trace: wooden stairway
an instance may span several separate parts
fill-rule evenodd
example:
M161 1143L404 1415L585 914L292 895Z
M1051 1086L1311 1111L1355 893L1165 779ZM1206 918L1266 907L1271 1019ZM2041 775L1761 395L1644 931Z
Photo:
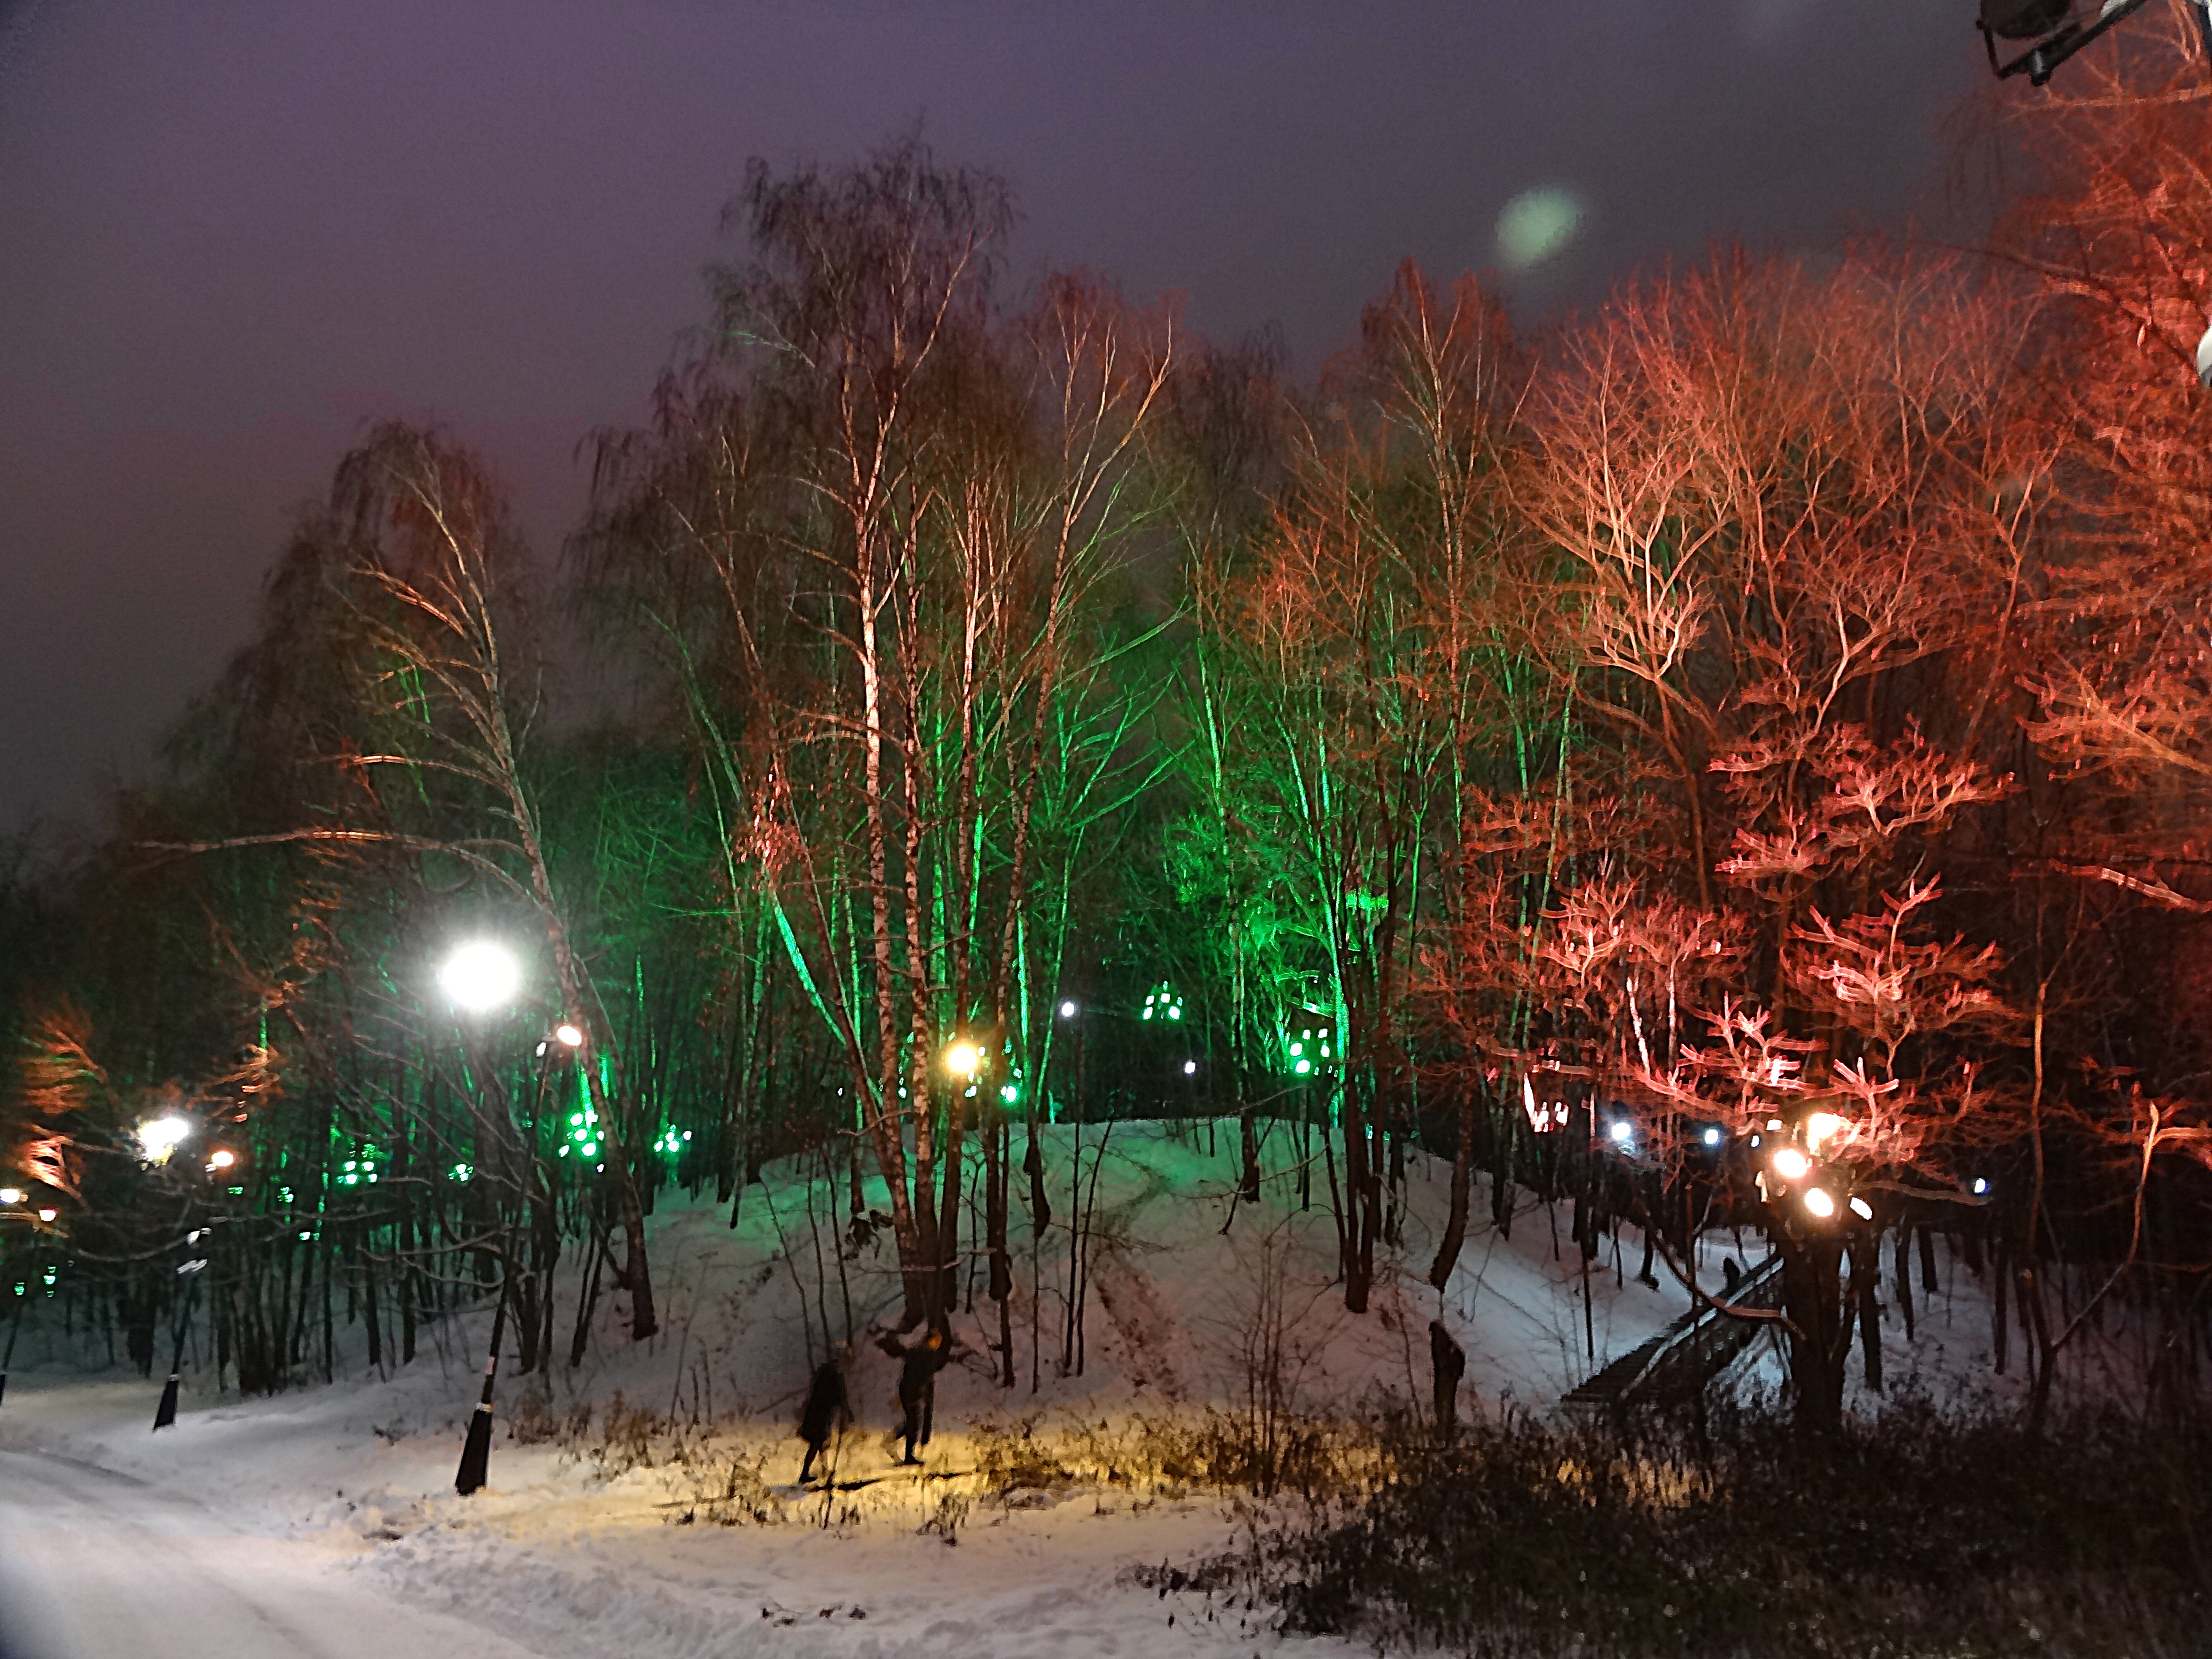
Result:
M1575 1413L1616 1413L1633 1407L1667 1407L1688 1402L1768 1328L1767 1322L1732 1317L1702 1301L1659 1334L1583 1381L1561 1398L1561 1407ZM1748 1309L1771 1310L1781 1306L1783 1290L1780 1255L1771 1255L1739 1281L1730 1305Z

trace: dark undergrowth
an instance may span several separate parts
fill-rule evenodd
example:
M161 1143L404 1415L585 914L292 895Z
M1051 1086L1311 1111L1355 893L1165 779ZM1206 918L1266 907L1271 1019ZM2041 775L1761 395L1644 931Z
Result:
M2126 1656L2171 1659L2212 1655L2212 1429L2148 1428L2116 1418L2077 1419L2032 1437L2012 1421L1951 1418L1922 1407L1818 1439L1770 1418L1741 1419L1701 1436L1668 1424L1571 1431L1519 1419L1472 1425L1445 1446L1401 1422L1382 1425L1382 1451L1369 1480L1194 1575L1162 1568L1157 1582L1272 1603L1287 1631L1348 1635L1385 1650L1425 1649L1484 1656Z

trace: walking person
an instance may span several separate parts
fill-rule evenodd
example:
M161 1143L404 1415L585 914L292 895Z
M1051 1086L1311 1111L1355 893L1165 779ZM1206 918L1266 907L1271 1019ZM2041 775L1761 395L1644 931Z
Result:
M842 1346L814 1371L801 1414L798 1433L808 1447L797 1482L803 1486L808 1482L815 1459L822 1454L832 1438L851 1422L853 1417L845 1370L851 1356L848 1345Z
M901 1360L897 1396L902 1420L895 1433L903 1437L905 1452L900 1462L905 1465L917 1465L916 1445L927 1446L931 1435L935 1375L950 1359L943 1331L933 1325L914 1344L901 1346L895 1336L886 1335L879 1343L886 1353Z

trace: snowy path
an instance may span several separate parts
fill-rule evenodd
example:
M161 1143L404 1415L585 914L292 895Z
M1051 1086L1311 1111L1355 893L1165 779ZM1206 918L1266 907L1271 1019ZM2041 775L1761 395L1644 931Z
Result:
M90 1464L49 1452L0 1449L0 1659L388 1659L395 1652L438 1653L444 1659L531 1659L529 1650L457 1619L404 1607L360 1577L333 1571L327 1553L311 1544L241 1534L191 1500Z

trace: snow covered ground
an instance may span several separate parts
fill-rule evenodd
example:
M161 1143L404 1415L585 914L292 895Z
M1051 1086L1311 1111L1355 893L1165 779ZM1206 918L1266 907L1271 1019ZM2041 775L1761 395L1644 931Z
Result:
M840 1452L839 1480L867 1482L830 1498L771 1492L772 1524L711 1525L696 1470L602 1464L553 1443L520 1443L508 1425L623 1398L664 1416L710 1461L790 1482L801 1450L789 1427L813 1357L896 1305L889 1243L839 1267L837 1186L781 1164L727 1211L664 1200L652 1236L664 1331L644 1345L624 1340L612 1304L583 1366L502 1382L489 1488L466 1500L452 1492L462 1426L475 1400L488 1316L464 1316L428 1335L415 1364L379 1376L359 1356L336 1384L250 1401L217 1394L188 1360L184 1409L174 1429L148 1432L160 1383L87 1364L34 1327L0 1411L0 1658L387 1654L416 1646L462 1656L933 1655L1353 1653L1358 1647L1273 1635L1258 1613L1142 1588L1128 1570L1218 1553L1251 1520L1231 1498L1125 1489L988 1493L975 1479L974 1426L1033 1418L1040 1433L1238 1408L1262 1365L1311 1413L1427 1391L1426 1323L1441 1316L1468 1352L1467 1408L1547 1410L1569 1386L1686 1310L1689 1297L1662 1269L1657 1291L1637 1283L1634 1231L1585 1273L1558 1216L1524 1198L1509 1237L1488 1228L1486 1194L1452 1283L1440 1294L1421 1281L1443 1211L1449 1170L1417 1158L1408 1175L1409 1212L1369 1316L1344 1313L1322 1179L1310 1210L1279 1177L1258 1206L1234 1203L1233 1132L1127 1123L1083 1133L1085 1195L1098 1161L1097 1240L1079 1376L1065 1366L1066 1244L1031 1254L1018 1222L1014 1389L991 1375L997 1310L980 1291L957 1328L966 1351L940 1381L930 1462L922 1475L891 1467L891 1362L862 1342L852 1392L861 1419ZM1890 1387L1948 1396L1991 1387L1989 1307L1979 1285L1947 1253L1909 1348L1893 1310L1885 1324ZM1057 1231L1073 1210L1074 1130L1060 1125L1047 1146ZM1699 1275L1715 1287L1733 1240L1711 1238ZM1780 1373L1755 1353L1745 1385Z

